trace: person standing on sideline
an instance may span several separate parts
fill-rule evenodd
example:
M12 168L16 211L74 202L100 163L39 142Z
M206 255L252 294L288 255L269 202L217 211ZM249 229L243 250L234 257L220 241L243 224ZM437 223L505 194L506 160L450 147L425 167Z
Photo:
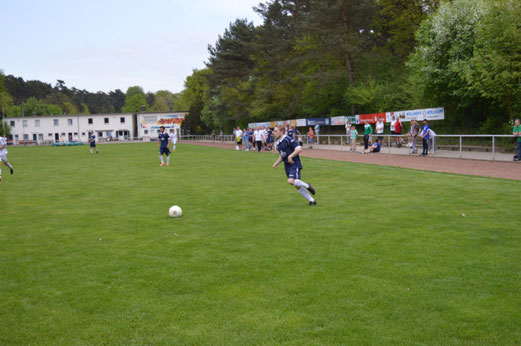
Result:
M254 132L254 140L257 147L257 150L260 154L262 147L262 135L259 127L258 126Z
M9 167L11 176L14 172L14 170L12 166L8 161L7 156L8 153L7 148L7 143L6 138L2 135L0 135L0 181L2 181L1 172L1 163L3 162L5 166Z
M347 120L345 125L347 141L348 145L351 145L351 130L352 124L351 126L350 120Z
M316 200L309 194L315 195L315 189L308 183L306 183L301 180L301 174L302 166L300 161L299 154L302 150L295 139L293 139L285 135L283 126L276 126L273 133L276 140L276 147L280 155L272 167L275 168L282 162L284 162L285 170L289 184L294 186L301 195L308 200L310 206L317 205Z
M320 127L320 126L318 122L317 121L314 127L315 133L315 134L317 138L316 143L318 147L320 145L319 141Z
M222 129L220 131L220 136L221 142L224 142L224 133Z
M170 142L170 138L169 134L165 132L165 127L161 125L160 130L160 131L158 135L158 143L157 145L159 149L159 155L161 163L160 166L165 166L164 160L163 159L163 155L166 155L167 159L167 161L166 165L169 166L170 154L170 148L169 150Z
M311 128L313 127L309 127L308 135L309 141L310 149L313 149L314 133L313 129Z
M383 141L384 125L384 123L381 118L378 118L378 120L376 124L376 131L377 137L381 143ZM366 147L365 149L367 149Z
M516 142L517 148L516 146L517 152L517 157L516 161L521 161L521 123L520 119L516 119L514 125L513 130L513 134L517 139L517 144Z
M397 137L396 138L396 143L398 147L401 147L402 138L401 138L402 129L402 125L400 121L399 117L396 118L395 129L395 134L401 137Z
M392 119L390 125L390 131L392 136L394 136L396 134L395 127L396 123L396 119L395 116L392 116ZM394 143L395 141L395 137L391 137L391 143Z
M365 120L364 131L364 149L368 149L369 145L369 139L373 132L372 130L372 126L369 124L367 120Z
M407 135L408 137L408 147L409 147L413 148L412 153L415 154L417 153L416 141L416 137L417 137L419 132L419 128L418 124L416 120L411 120L411 126L409 131Z
M356 142L358 134L356 129L354 125L352 125L351 130L351 136L350 141L352 142L351 146L350 151L356 151Z
M95 150L98 155L98 151L96 147L96 137L93 130L90 136L89 140L90 148L90 153L93 154L93 149Z
M420 134L420 135L422 138L423 146L423 150L421 156L427 156L428 154L428 143L430 132L430 128L426 119L424 119L423 122L423 128Z
M238 126L235 132L236 144L237 144L236 149L237 150L241 151L242 149L242 135L243 133L239 126Z

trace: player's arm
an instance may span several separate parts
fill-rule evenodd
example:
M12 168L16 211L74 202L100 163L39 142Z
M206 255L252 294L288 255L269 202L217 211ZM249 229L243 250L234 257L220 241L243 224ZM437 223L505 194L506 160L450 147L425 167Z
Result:
M294 164L293 159L293 157L297 156L302 150L303 149L299 146L298 146L294 149L293 153L288 156L288 161L290 164Z
M275 163L274 162L273 168L275 168L282 162L282 158L279 156Z

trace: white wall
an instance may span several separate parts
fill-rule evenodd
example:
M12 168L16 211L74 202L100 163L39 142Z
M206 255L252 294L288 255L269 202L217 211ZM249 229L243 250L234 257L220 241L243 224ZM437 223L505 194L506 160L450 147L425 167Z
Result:
M110 135L115 139L117 136L117 131L125 131L132 137L137 136L134 132L135 124L135 118L133 114L103 114L101 115L82 115L60 116L38 116L11 118L5 118L4 122L10 126L12 138L16 141L26 140L34 140L35 134L38 142L55 142L56 136L63 137L63 141L69 141L69 133L74 141L88 142L88 137L90 132L95 131L97 138L106 138ZM123 117L124 123L120 122ZM90 118L92 123L88 122Z

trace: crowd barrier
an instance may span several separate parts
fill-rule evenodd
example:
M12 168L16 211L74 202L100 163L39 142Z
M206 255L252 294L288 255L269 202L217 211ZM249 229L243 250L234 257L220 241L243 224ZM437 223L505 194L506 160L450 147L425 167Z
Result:
M452 158L508 161L512 161L515 150L515 138L511 135L435 135L429 141L429 155ZM415 141L418 152L414 154L413 149L407 146L407 135L374 134L370 138L371 142L380 137L381 145L381 152L391 154L399 154L408 155L421 154L422 150L422 139L417 136ZM315 135L313 148L330 150L349 151L350 147L350 140L347 135ZM235 143L235 137L232 135L185 135L180 138L187 141L201 141L219 143L227 143L231 144ZM358 135L357 140L356 152L363 150L363 135ZM299 136L307 149L311 147L308 136Z

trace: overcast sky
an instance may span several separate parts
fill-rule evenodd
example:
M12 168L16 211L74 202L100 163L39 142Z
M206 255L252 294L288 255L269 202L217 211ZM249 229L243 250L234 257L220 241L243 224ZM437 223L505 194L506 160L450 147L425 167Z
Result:
M139 85L146 91L168 90L179 93L184 87L184 81L194 68L202 69L209 56L207 49L208 44L214 45L219 35L237 18L245 18L259 26L262 21L252 8L259 4L261 0L152 0L146 1L124 0L74 0L0 0L0 67L6 75L10 74L29 80L39 80L54 85L57 79L65 80L66 86L95 92L121 89L124 93L129 86Z

